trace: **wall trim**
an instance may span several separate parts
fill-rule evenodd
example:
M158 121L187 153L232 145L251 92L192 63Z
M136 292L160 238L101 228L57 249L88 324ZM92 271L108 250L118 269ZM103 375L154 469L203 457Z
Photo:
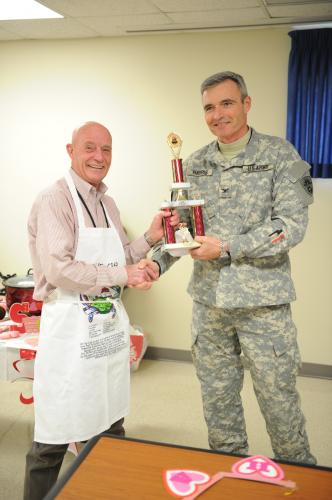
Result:
M188 350L172 349L168 348L152 347L149 346L146 351L144 358L152 360L167 360L171 361L192 362L191 352ZM328 379L332 379L332 366L320 364L303 362L301 368L299 372L299 376L315 378Z
M191 352L187 350L183 350L167 348L152 347L148 346L144 358L154 360L170 360L175 361L192 362Z

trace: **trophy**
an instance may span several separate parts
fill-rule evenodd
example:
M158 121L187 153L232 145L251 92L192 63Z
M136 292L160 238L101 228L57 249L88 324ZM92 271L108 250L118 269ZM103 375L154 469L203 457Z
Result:
M178 208L190 210L189 216L192 222L192 235L189 230L186 223L180 223L179 229L175 230L170 224L169 217L163 217L164 236L165 242L162 248L163 251L167 251L171 256L178 257L188 254L190 249L198 248L201 244L194 240L195 236L205 236L202 211L202 207L204 200L196 200L188 199L188 191L190 188L190 183L184 181L182 163L182 159L179 157L182 145L182 140L176 133L170 133L167 138L167 142L173 154L172 167L173 182L171 185L171 200L163 202L160 209L169 209Z

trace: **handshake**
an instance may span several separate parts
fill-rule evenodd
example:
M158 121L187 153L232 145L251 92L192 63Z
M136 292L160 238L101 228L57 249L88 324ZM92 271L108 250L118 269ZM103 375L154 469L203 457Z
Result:
M159 276L159 267L156 263L149 259L143 259L137 264L129 265L125 266L126 271L128 276L127 285L130 288L134 288L146 290L150 289L154 281L158 280Z
M160 270L158 265L150 259L144 258L137 264L129 265L125 266L128 277L126 285L131 288L136 288L146 290L150 289L154 281L158 280ZM167 209L166 210L160 211L155 215L147 232L152 243L152 244L160 241L163 237L163 217L170 217L170 224L174 227L178 227L180 220L179 213L175 210L171 211Z

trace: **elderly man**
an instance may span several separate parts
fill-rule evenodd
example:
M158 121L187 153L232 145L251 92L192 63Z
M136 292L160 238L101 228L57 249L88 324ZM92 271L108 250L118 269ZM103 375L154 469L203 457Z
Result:
M112 156L112 138L108 129L99 123L89 122L74 131L71 143L66 146L71 160L71 169L65 176L38 196L31 210L28 226L30 251L34 270L35 284L34 298L44 302L41 319L40 339L35 366L34 392L35 410L35 433L33 445L27 456L24 499L29 500L42 500L56 480L69 442L84 441L104 431L124 436L123 420L129 409L129 321L121 300L122 286L147 289L158 276L150 260L144 258L153 244L162 238L162 212L156 215L146 233L135 241L129 242L120 220L119 212L113 199L105 194L107 189L103 181L110 168ZM168 213L172 224L177 224L179 216Z

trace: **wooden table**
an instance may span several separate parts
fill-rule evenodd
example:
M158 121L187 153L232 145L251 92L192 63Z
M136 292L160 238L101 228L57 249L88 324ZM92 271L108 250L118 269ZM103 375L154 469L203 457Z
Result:
M124 438L119 438L103 435L91 440L83 449L72 465L47 496L45 500L57 499L62 500L95 500L99 499L134 500L174 499L166 490L163 481L163 470L186 469L202 471L212 475L219 471L230 472L232 465L243 457L206 450ZM280 486L245 480L224 477L199 496L199 500L225 499L248 500L289 499L294 500L332 500L332 469L325 467L312 467L278 462L285 474L285 479L296 482L298 489L289 496L285 496L287 489Z

